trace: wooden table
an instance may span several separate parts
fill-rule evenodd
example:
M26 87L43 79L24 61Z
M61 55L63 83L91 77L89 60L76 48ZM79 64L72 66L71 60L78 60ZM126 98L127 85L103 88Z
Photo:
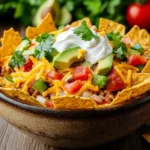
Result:
M26 135L15 128L11 125L7 123L4 119L0 117L0 150L72 150L70 149L55 148L51 146L44 143L42 143ZM150 144L149 144L144 140L139 132L135 132L127 136L107 144L97 146L97 147L85 149L84 150L124 150L150 150Z

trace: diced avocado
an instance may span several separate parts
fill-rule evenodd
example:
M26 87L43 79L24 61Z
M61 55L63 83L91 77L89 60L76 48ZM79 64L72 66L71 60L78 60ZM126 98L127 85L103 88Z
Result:
M82 62L84 57L84 54L82 57L78 58L78 49L79 51L80 47L72 47L74 48L70 48L65 50L57 55L53 60L53 66L57 69L65 69L70 67L73 63L78 62Z
M28 49L29 45L30 45L30 41L28 40L24 40L17 46L16 50L24 51L24 50Z
M39 91L41 93L47 89L48 87L48 83L43 81L44 80L39 79L34 83L33 88L33 89Z
M101 75L105 75L109 72L112 67L113 59L113 54L112 53L110 54L104 58L100 60L99 61L95 71L95 73Z
M140 52L135 50L129 49L128 52L129 56L132 55L136 54L140 54Z
M93 84L99 87L100 88L105 88L107 84L108 80L108 78L107 77L102 75L98 75L94 74L93 77Z
M10 76L6 76L5 78L9 81L13 83L13 78Z
M23 56L29 55L27 56L34 55L35 50L34 49L32 50L27 50L22 53Z
M130 48L132 49L139 52L141 54L145 53L144 52L144 50L140 43L136 43L135 45Z
M80 65L84 66L88 66L90 69L92 66L92 65L89 61L85 61Z

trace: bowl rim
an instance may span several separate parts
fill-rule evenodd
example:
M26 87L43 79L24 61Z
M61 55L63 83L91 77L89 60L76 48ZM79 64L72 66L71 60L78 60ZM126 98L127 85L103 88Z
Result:
M42 115L50 117L58 117L72 118L81 118L79 119L88 118L93 118L112 114L116 113L115 114L119 112L120 113L126 111L133 110L143 106L143 105L147 105L147 103L150 103L150 92L149 92L138 98L135 99L137 100L133 100L133 102L122 105L118 105L111 107L107 107L92 109L81 109L77 110L61 109L52 109L36 106L31 105L22 103L14 99L7 96L1 92L0 93L0 101L2 101L10 105L26 111L28 111L35 114Z

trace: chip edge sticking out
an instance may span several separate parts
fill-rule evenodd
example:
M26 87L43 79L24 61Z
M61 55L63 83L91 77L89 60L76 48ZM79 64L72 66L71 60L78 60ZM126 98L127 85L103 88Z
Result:
M1 57L12 55L15 50L15 49L20 43L22 39L18 31L16 31L12 28L8 29L10 30L4 30L3 37L1 39L1 44L2 46L0 48L0 58L3 58Z
M71 27L79 27L83 21L86 21L87 26L90 28L92 27L92 24L89 18L87 17L84 18L80 20L75 21L71 23Z
M99 28L98 28L100 32L103 31L107 33L110 33L111 31L118 32L122 35L126 34L125 33L126 27L123 25L108 19L102 18L100 18L99 24Z
M37 27L33 27L29 26L26 30L26 35L29 39L33 39L34 38L42 33L47 32L48 33L56 30L56 28L51 14L49 12L42 21Z

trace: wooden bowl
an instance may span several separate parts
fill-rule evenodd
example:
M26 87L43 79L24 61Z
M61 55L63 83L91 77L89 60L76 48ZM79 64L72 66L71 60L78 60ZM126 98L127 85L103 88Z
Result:
M52 109L42 108L21 103L14 100L0 93L0 113L6 120L17 128L21 130L25 133L41 141L43 141L55 147L74 148L82 148L95 146L100 144L105 143L118 138L124 136L137 129L146 123L150 118L150 94L140 98L137 100L123 106L119 106L108 108L99 109L91 110L58 110Z

